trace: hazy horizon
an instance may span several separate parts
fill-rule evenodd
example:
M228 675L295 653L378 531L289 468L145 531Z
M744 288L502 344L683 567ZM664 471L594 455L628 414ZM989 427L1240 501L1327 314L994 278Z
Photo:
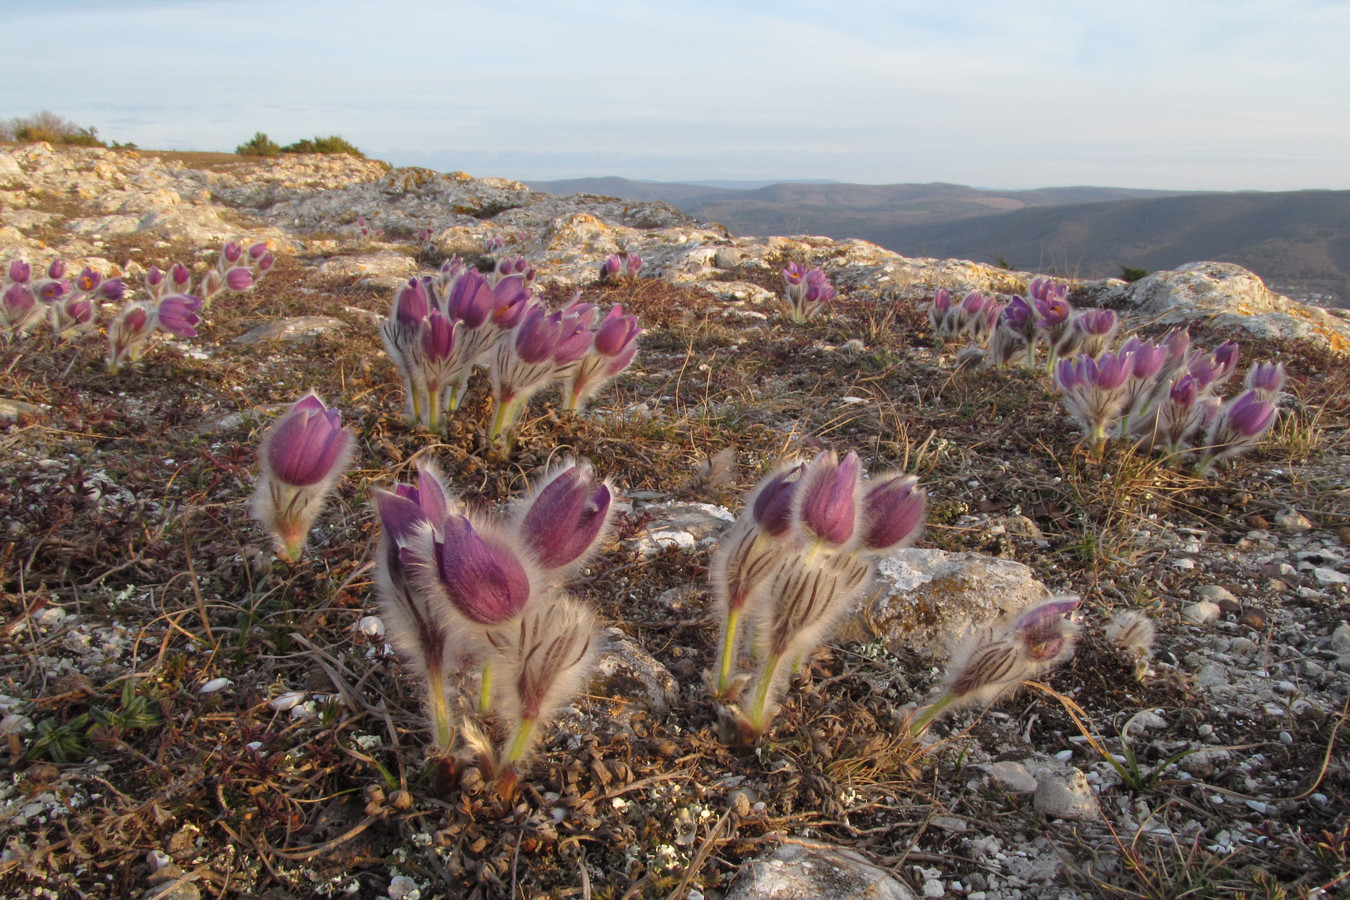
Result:
M863 184L952 183L1016 190L1075 185L1182 191L1350 189L1350 119L1343 100L1350 92L1350 5L1325 0L1204 0L1182 5L1136 0L1099 8L1058 0L1031 0L1014 8L989 0L963 0L937 10L925 3L872 0L842 7L814 0L790 0L767 10L748 2L608 3L502 0L491 4L421 0L367 4L335 0L7 0L0 21L11 35L31 35L29 56L55 62L11 66L0 89L0 119L47 110L98 129L103 138L158 149L231 151L260 130L281 143L335 133L389 163L532 181L609 175L648 181L834 181Z

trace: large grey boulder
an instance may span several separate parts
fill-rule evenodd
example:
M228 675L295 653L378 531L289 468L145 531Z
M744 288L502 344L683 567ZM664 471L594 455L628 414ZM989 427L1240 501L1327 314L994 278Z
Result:
M949 653L954 641L971 627L1012 615L1051 594L1030 568L1020 563L973 553L949 553L938 549L902 549L881 560L871 598L846 616L835 633L836 640L863 642L881 641L893 651L907 650L937 656Z
M1189 263L1173 270L1154 273L1130 285L1120 285L1109 290L1100 298L1103 302L1133 308L1154 317L1159 323L1182 325L1204 319L1214 326L1239 328L1259 338L1308 340L1338 349L1350 349L1350 323L1326 310L1293 301L1270 290L1258 276L1245 268L1231 263L1206 261Z

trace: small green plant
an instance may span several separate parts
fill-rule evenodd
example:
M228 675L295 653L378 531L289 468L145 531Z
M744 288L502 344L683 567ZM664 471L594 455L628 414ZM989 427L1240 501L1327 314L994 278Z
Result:
M1140 280L1150 274L1146 269L1130 267L1121 265L1121 279L1128 283L1133 283Z
M259 131L250 140L236 147L235 154L242 156L265 157L275 157L281 154L282 148L268 137L266 133Z

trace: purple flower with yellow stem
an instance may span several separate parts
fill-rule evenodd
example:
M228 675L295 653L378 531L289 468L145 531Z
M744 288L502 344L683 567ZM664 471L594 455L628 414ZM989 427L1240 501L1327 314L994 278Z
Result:
M782 463L760 481L747 497L745 510L719 544L712 558L710 582L721 613L722 630L713 686L715 697L728 698L734 686L732 677L741 620L756 591L773 572L774 566L790 541L789 535L792 525L793 493L804 466L791 459Z
M563 390L566 409L577 412L583 410L591 398L611 379L628 367L635 357L637 350L636 340L641 330L636 315L625 315L621 305L616 304L597 328L588 350L566 374Z
M559 365L555 357L564 338L573 339L577 336L566 330L562 312L549 313L541 304L534 304L523 316L508 339L500 344L494 352L490 372L495 410L488 437L494 441L504 440L511 433L527 401L558 374Z
M452 736L445 681L458 649L457 632L443 612L434 605L438 596L417 586L425 563L418 559L416 549L423 543L425 534L452 515L452 502L433 466L419 464L417 486L399 485L391 492L374 490L374 502L382 528L376 556L376 582L381 612L391 640L402 656L426 681L436 746L449 750Z
M1059 360L1055 373L1057 386L1062 393L1064 405L1083 429L1086 442L1095 456L1100 456L1109 433L1119 422L1125 411L1128 397L1127 386L1134 362L1130 353L1108 353L1097 359L1082 354L1071 360Z
M253 514L275 538L279 553L285 560L296 561L303 552L307 535L327 496L350 464L355 444L354 433L342 425L340 413L326 406L311 392L299 401L264 433L259 453L261 471L253 502Z
M23 281L17 281L8 286L0 297L0 327L3 327L7 338L25 334L40 321L46 310Z
M1260 391L1253 389L1245 392L1223 405L1214 416L1206 432L1206 446L1200 452L1196 467L1198 473L1205 475L1214 462L1240 454L1255 446L1277 419L1277 408L1272 400L1264 399Z
M1033 606L1005 625L978 628L963 641L952 655L944 685L936 699L919 713L910 726L914 733L923 732L940 713L971 704L989 704L1015 689L1026 680L1037 677L1072 656L1079 628L1071 617L1081 601L1073 597L1057 597Z

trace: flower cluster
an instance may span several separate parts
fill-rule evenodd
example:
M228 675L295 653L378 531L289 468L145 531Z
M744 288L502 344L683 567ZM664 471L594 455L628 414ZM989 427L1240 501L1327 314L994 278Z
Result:
M617 284L626 281L633 281L638 278L638 274L644 263L639 255L625 252L621 254L610 254L601 265L598 279L603 283Z
M351 429L343 426L338 410L328 408L312 392L296 403L264 433L259 451L260 473L253 500L253 514L274 537L279 553L285 560L296 561L303 552L308 534L328 495L351 463L356 439Z
M166 272L152 264L143 276L146 299L132 301L121 310L108 327L108 368L113 375L118 374L126 363L139 360L155 331L163 331L181 338L196 337L203 310L211 298L226 290L241 292L253 288L273 266L274 258L265 242L254 243L245 251L241 244L229 242L224 245L215 266L204 275L197 292L192 291L192 272L182 263L174 263Z
M404 377L410 417L431 430L439 429L442 411L457 409L475 365L488 368L496 408L489 436L494 440L506 439L532 395L553 383L562 380L568 409L579 409L607 381L628 366L636 354L637 321L616 305L604 319L598 320L596 306L575 300L563 310L550 311L534 297L530 284L535 274L523 256L500 260L492 274L486 277L457 259L447 261L436 276L415 278L399 291L382 329L383 344Z
M978 292L971 292L959 303L954 302L950 291L940 287L935 293L933 302L929 309L929 319L937 339L946 342L963 338L974 344L981 345L985 344L999 321L1003 308L1003 304Z
M426 682L436 747L449 751L456 735L451 722L461 719L464 745L490 773L503 773L521 762L550 714L571 698L584 681L598 648L598 620L591 610L568 595L561 585L587 561L606 534L613 510L613 491L583 462L568 462L548 473L510 516L492 519L464 509L431 464L419 464L417 483L375 493L375 505L382 528L376 566L381 611L390 636L406 661ZM465 717L452 714L451 699L455 695L477 710Z
M103 300L119 301L126 291L121 277L107 278L87 265L74 278L66 279L66 262L58 258L49 264L44 274L34 273L30 264L22 260L11 261L0 274L0 330L7 339L23 338L45 319L56 334L87 330L96 324L97 303Z
M1197 454L1199 471L1205 471L1216 461L1242 453L1254 446L1276 420L1278 398L1286 378L1282 365L1260 362L1250 368L1242 391L1226 402L1219 392L1237 370L1239 347L1231 341L1210 353L1191 346L1188 332L1174 330L1155 343L1131 336L1118 351L1058 361L1054 376L1067 410L1082 425L1087 443L1098 454L1109 437L1136 442L1170 455Z
M356 220L356 227L357 233L360 239L365 242L375 241L384 236L385 230L379 227L374 227L362 216L358 216Z
M240 243L230 241L224 245L215 267L204 276L199 291L204 306L208 306L215 297L224 291L243 292L255 286L273 267L275 259L266 242L258 242L245 249Z
M712 562L711 579L722 622L722 637L712 686L718 697L738 701L736 709L743 731L753 736L763 733L775 713L790 670L810 655L870 582L875 557L916 539L924 514L925 494L914 477L896 471L864 481L859 457L851 452L842 459L830 450L807 463L788 461L779 465L748 494L744 511L719 545ZM752 675L739 675L735 662L745 654L757 661Z
M1029 286L1030 302L1016 295L1003 307L989 336L989 352L995 365L1008 365L1020 357L1027 367L1035 367L1040 350L1044 347L1047 369L1052 370L1058 359L1078 352L1099 353L1109 345L1118 323L1114 312L1107 310L1074 310L1067 300L1067 286L1045 278L1037 278Z
M821 268L815 267L808 271L802 264L792 261L782 272L785 284L782 302L784 310L796 324L801 324L818 313L837 296L837 292Z

